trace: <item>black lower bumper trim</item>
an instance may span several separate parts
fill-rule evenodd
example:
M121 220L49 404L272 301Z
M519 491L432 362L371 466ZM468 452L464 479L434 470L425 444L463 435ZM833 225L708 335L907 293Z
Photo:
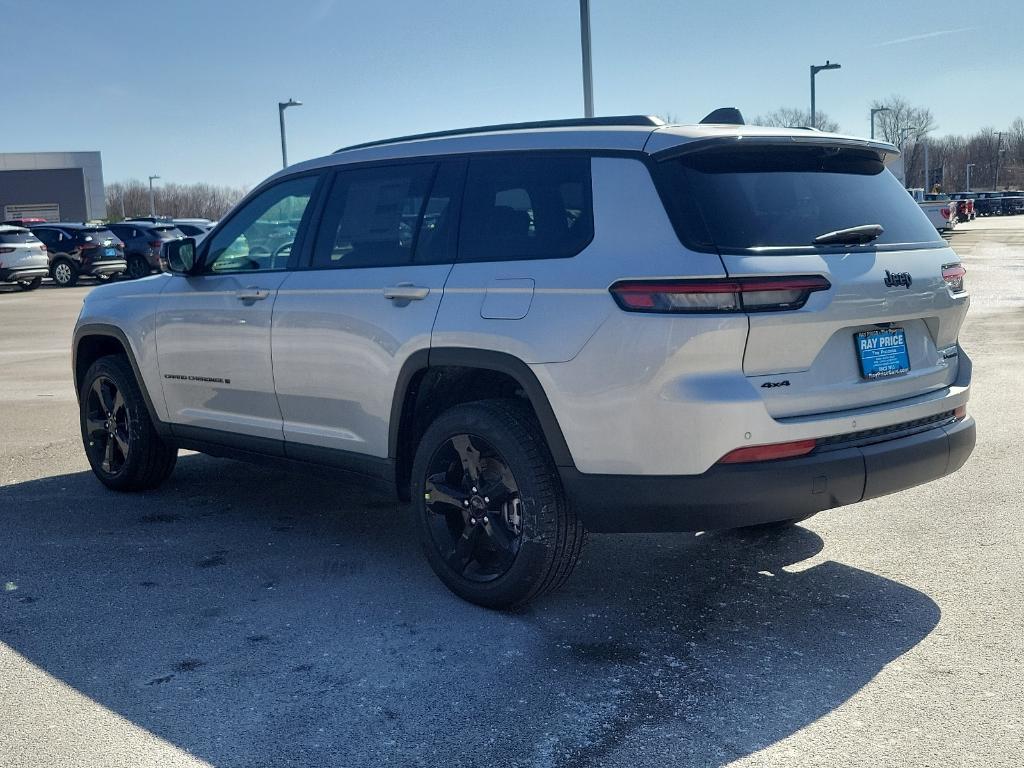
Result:
M903 490L945 476L962 466L975 446L975 422L970 418L910 436L871 445L822 452L799 458L747 464L717 465L702 475L688 476L597 475L580 473L573 468L560 468L563 485L582 522L593 532L657 532L706 530L738 527L791 519Z

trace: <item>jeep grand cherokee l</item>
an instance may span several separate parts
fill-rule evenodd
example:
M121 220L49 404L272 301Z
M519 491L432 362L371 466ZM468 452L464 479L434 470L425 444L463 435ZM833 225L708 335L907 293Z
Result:
M382 481L410 502L419 541L436 574L460 597L494 608L520 604L564 582L579 557L585 531L681 531L756 525L777 526L939 478L961 467L973 449L976 427L966 412L972 367L957 338L969 301L960 261L885 166L898 152L889 144L824 133L733 124L665 125L651 117L624 117L499 126L374 142L289 167L253 190L197 247L189 238L166 246L171 274L95 289L87 298L74 335L74 369L85 449L96 477L112 489L134 491L156 487L172 472L179 447L239 458L269 457L316 464Z

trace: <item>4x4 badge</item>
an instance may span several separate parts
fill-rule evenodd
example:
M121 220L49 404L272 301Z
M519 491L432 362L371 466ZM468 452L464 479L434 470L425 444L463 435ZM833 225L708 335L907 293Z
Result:
M891 273L888 269L885 272L884 284L888 287L895 287L902 286L908 289L911 287L912 282L912 278L909 272L903 272Z

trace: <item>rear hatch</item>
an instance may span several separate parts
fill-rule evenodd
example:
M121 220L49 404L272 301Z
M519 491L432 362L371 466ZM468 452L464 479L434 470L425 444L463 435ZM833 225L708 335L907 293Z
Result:
M730 278L813 276L828 280L827 288L797 295L789 307L747 312L749 327L742 368L775 418L796 417L860 408L914 397L949 387L958 371L958 333L968 305L967 295L948 268L959 261L916 203L884 165L884 150L845 142L829 146L824 136L811 142L772 143L736 142L663 160L658 172L675 190L666 196L680 229L698 247L716 249ZM838 233L825 242L813 243L825 233Z
M77 230L76 243L81 249L83 262L90 264L94 264L106 261L120 260L124 258L122 241L107 228L100 226L90 226Z
M27 229L8 229L0 232L0 269L12 269L45 268L48 264L48 260L45 247L39 239Z

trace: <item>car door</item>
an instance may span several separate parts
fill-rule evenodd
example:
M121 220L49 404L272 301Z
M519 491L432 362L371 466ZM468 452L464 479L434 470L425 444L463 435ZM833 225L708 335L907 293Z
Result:
M323 448L381 458L388 455L388 426L396 382L402 365L412 353L429 348L432 327L451 266L462 172L462 163L428 161L358 167L336 171L325 198L319 231L308 268L292 273L280 290L274 313L272 343L276 387L282 414L286 454L294 458L345 459Z
M282 437L281 414L274 389L271 361L271 319L279 286L287 278L289 265L301 249L320 173L290 177L266 187L236 209L200 250L200 266L195 276L172 275L160 295L156 320L156 345L165 402L173 430L185 436L279 452ZM252 438L264 440L254 445Z

